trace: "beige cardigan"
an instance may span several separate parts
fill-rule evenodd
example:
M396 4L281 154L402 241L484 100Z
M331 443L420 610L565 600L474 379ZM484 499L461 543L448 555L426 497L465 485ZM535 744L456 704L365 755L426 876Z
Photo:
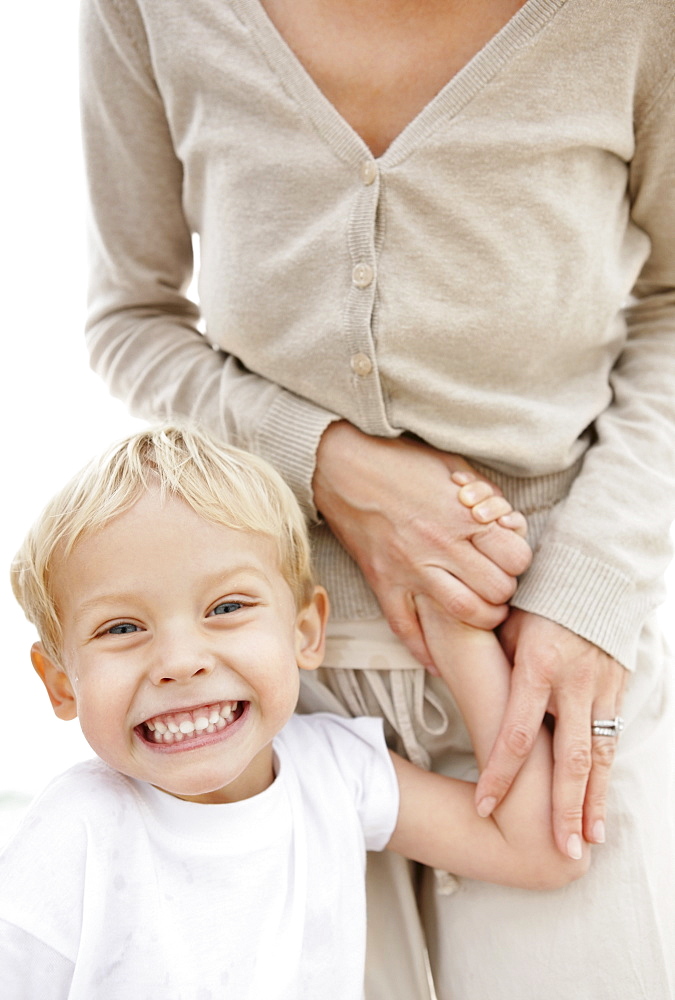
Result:
M258 0L84 0L82 50L83 127L91 201L91 278L88 335L93 365L137 414L152 418L187 413L226 438L267 458L282 472L313 519L311 484L316 446L325 427L339 414L370 434L390 437L406 432L483 466L531 520L538 549L513 603L563 623L632 667L640 628L662 595L659 580L669 557L667 531L675 509L675 10L669 0L529 0L504 29L456 76L377 159L326 100L273 27ZM320 522L314 528L317 564L339 618L377 616L377 604L355 565ZM192 233L201 245L200 310L184 296L192 273Z

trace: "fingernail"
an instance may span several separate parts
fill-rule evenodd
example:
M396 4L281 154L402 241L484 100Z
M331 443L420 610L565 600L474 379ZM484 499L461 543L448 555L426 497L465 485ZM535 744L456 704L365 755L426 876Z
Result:
M597 820L593 826L593 838L595 843L601 844L605 842L605 823L601 820Z
M567 845L567 852L569 857L574 860L580 860L582 857L582 847L581 840L578 834L573 834L568 838Z
M479 521L483 523L488 523L494 520L490 513L488 509L487 511L481 509L480 505L474 506L472 511L474 519Z
M507 527L514 527L520 525L520 518L514 513L510 513L502 516L498 519L499 523Z
M453 481L458 485L465 485L472 481L472 477L465 472L455 471L457 472L453 472L452 477Z
M477 805L477 809L478 815L482 818L487 818L493 811L497 803L496 797L484 797Z

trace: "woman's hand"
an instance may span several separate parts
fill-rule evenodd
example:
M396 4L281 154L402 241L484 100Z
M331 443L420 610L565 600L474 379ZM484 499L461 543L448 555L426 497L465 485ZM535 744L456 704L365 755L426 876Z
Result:
M602 650L564 627L540 616L513 608L509 617L500 630L500 641L513 666L511 691L501 730L476 789L476 801L481 815L487 815L506 795L516 774L532 748L546 711L555 717L553 793L553 824L555 840L561 852L573 858L581 857L582 835L589 843L603 843L605 836L605 808L610 769L616 750L617 736L591 736L592 720L613 719L619 714L626 678L626 670Z
M430 596L451 618L485 629L493 629L508 616L508 601L516 589L516 577L528 567L531 557L530 548L517 531L493 521L499 497L486 496L485 524L478 523L480 503L470 509L457 500L461 486L452 481L452 473L466 471L473 477L477 475L461 457L447 454L408 439L386 439L370 437L343 421L329 425L320 442L313 485L316 506L346 550L357 562L374 591L393 631L424 666L436 673L416 615L414 598L417 593Z

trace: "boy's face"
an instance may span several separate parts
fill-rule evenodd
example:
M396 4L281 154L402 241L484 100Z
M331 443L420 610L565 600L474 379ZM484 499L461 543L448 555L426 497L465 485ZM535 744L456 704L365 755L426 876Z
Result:
M52 580L63 633L62 674L37 646L33 660L48 689L58 715L66 719L77 715L87 741L102 759L120 772L148 782L176 796L203 802L233 802L261 792L273 781L272 739L294 711L299 687L298 666L309 669L320 665L326 610L325 594L318 588L310 605L298 612L289 586L279 569L275 544L265 537L212 524L175 497L162 501L158 492L151 490L126 512L95 533L84 537L55 569Z

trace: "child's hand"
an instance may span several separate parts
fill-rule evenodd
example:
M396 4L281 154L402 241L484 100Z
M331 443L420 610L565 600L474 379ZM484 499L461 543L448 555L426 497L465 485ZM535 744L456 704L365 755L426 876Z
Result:
M473 517L478 523L485 524L496 521L503 527L509 528L524 538L527 533L527 523L523 513L514 510L506 498L496 493L490 483L473 477L462 471L452 472L451 477L454 483L461 487L457 495L461 503L471 511Z

